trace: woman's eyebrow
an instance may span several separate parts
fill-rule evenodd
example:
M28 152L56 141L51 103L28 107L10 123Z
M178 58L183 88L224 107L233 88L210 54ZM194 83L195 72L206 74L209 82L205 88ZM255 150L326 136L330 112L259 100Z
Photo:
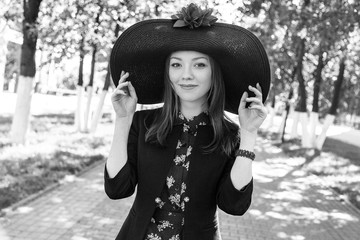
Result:
M196 60L200 59L204 59L208 60L208 58L206 57L196 57L192 59L193 61ZM170 57L170 59L172 59L183 60L181 58L177 57Z
M193 60L204 59L208 60L208 58L206 57L197 57L192 59Z

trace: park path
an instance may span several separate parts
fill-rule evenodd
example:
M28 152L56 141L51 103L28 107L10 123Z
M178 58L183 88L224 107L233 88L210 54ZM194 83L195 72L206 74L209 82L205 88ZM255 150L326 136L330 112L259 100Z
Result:
M301 240L305 239L324 240L358 240L360 235L360 212L351 205L341 200L337 194L325 187L316 176L307 174L297 168L302 162L301 158L289 158L284 155L279 148L272 146L269 141L259 138L258 144L256 148L257 158L254 164L254 191L252 204L246 215L239 217L230 216L220 211L220 224L223 240L269 240L282 239ZM0 221L0 240L109 240L114 239L133 201L133 196L127 199L114 201L107 198L103 189L103 163L74 178L69 177L59 186L42 194L37 198L19 205L16 209L6 214Z

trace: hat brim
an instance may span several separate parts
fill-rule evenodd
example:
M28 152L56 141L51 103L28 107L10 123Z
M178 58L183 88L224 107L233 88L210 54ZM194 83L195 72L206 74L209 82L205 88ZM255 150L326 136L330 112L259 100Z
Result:
M222 72L225 85L225 110L237 114L240 99L244 91L248 90L249 85L255 86L258 82L262 88L263 102L266 100L270 86L270 68L268 58L265 49L257 37L249 31L241 27L234 25L222 23L216 23L209 27L200 27L196 29L182 28L173 28L174 21L169 19L153 19L139 22L131 26L120 35L113 47L110 58L110 63L111 75L116 87L122 70L129 72L129 76L128 80L132 82L138 97L138 103L145 104L152 104L161 103L163 99L165 60L171 53L182 50L197 51L208 55L217 61L220 66Z

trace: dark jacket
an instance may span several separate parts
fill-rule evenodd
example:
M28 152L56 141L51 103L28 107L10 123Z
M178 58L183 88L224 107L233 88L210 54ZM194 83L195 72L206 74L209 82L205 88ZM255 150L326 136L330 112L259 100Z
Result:
M119 199L131 196L137 187L137 193L132 207L116 239L125 240L143 240L150 220L155 210L156 204L155 199L161 195L167 175L174 157L177 142L182 130L182 126L175 126L167 141L167 147L157 146L153 144L145 143L145 134L157 110L148 110L135 112L128 140L128 161L114 178L109 178L105 168L105 192L112 199ZM236 156L228 157L220 152L208 154L202 153L200 147L209 144L213 137L212 125L205 126L199 126L196 140L194 144L187 181L186 193L190 200L186 204L183 234L183 240L215 240L220 238L217 216L217 206L225 212L234 215L243 215L250 206L253 187L253 180L241 191L235 189L230 178L230 171Z

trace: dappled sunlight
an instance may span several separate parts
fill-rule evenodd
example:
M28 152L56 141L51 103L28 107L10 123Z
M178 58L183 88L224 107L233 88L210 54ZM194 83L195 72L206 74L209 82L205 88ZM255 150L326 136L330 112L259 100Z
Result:
M75 223L75 222L71 220L71 215L61 215L56 218L55 219L56 222L60 224L58 225L63 228L71 228Z
M305 236L299 235L290 235L284 232L280 232L276 234L279 239L283 239L298 240L302 240L306 239Z
M278 188L283 190L294 191L304 191L308 189L309 188L309 184L311 184L311 180L310 182L307 177L303 177L305 178L298 178L294 179L291 181L284 181L280 182Z
M261 216L262 214L262 212L260 210L256 209L250 209L247 213L252 215L255 216Z
M339 225L335 227L342 227L349 222L359 222L359 218L357 218L345 212L338 212L337 210L333 210L329 215L331 218L337 221Z
M272 165L276 164L281 165L293 166L291 167L299 166L305 162L305 159L302 157L293 157L284 156L276 158L271 158L265 159L265 162L270 164Z
M273 157L277 155L275 154L280 154L282 153L282 149L273 145L271 141L266 139L259 139L259 140L258 144L254 147L255 152L257 153L261 153L263 157L267 158L268 157ZM261 158L260 160L262 160Z
M275 166L271 165L271 166L265 162L254 162L253 165L253 174L254 178L262 182L268 182L272 180L270 179L274 179L285 176L288 172L292 170L292 167L285 164L279 164Z
M89 240L92 238L86 238L82 236L72 236L70 240Z
M76 182L82 182L86 180L80 177L78 177L74 175L67 175L62 179L58 181L62 184Z
M336 173L340 174L359 173L360 171L360 166L352 164L350 160L342 157L337 156L333 154L322 152L320 157L315 158L314 161L309 164L308 169L310 169L317 172L322 172L326 174L332 174Z
M294 201L300 202L306 199L307 199L307 197L302 195L300 191L295 192L295 190L291 190L287 191L280 191L270 194L262 194L261 196L268 199L277 199L283 201L285 200Z
M0 239L3 240L11 240L9 236L8 237L7 232L3 229L2 228L0 224Z
M289 204L278 204L279 202L284 201L288 201L290 198L283 199L279 198L277 202L268 202L269 210L263 212L256 208L248 210L248 214L252 216L255 220L270 221L280 221L277 223L284 227L292 225L295 223L299 226L309 226L315 224L320 224L323 222L329 222L335 228L340 228L344 227L351 222L352 223L358 223L360 219L346 212L342 212L336 209L329 211L319 209L315 207L310 207L300 206L301 202L299 202L296 204L291 203Z
M87 186L86 187L86 188L91 189L93 189L99 191L104 191L104 185L102 184L91 184Z
M309 173L303 166L306 160L304 156L293 157L289 157L276 150L280 149L275 147L274 154L270 155L265 152L261 154L262 159L253 163L253 174L256 186L255 193L252 205L247 214L255 221L259 221L267 225L270 221L270 231L272 236L276 236L276 239L313 239L308 236L321 236L325 234L327 230L322 226L327 223L334 228L341 229L348 229L359 222L359 218L343 209L341 204L335 206L335 202L341 201L338 195L331 190L324 187L324 179ZM345 177L342 175L327 177L338 181L343 180L345 186L355 177L351 173L359 170L357 166L352 166L348 164L343 164L349 167L340 170L349 174ZM328 160L317 164L326 169L326 165L335 166L340 169L343 163L333 162ZM293 228L295 224L298 231ZM307 233L302 230L306 229Z
M322 184L333 189L338 193L342 195L340 197L350 202L359 208L360 206L360 183L359 179L360 171L360 163L355 162L343 157L338 156L332 153L322 152L320 156L316 158L305 167L304 170L305 171L312 173L318 176L317 180L314 179L314 183L319 182L319 178Z
M26 214L32 212L34 209L32 207L24 206L22 207L20 207L16 209L17 210L13 212L15 213L22 214Z
M284 220L288 219L288 216L284 214L281 214L278 212L269 211L265 213L265 215L270 217L271 218L275 219Z
M291 212L296 214L295 216L293 213L292 218L300 220L300 219L304 220L305 225L306 224L319 223L322 221L327 221L329 218L329 213L325 211L322 211L316 208L306 207L299 207L297 208L291 209Z
M53 197L49 200L53 203L62 203L63 201L64 200L58 197Z
M97 221L99 223L97 224L105 225L114 224L117 222L113 219L109 218L102 218Z
M70 238L72 239L70 240L91 240L91 238L86 238L82 236L74 236Z

